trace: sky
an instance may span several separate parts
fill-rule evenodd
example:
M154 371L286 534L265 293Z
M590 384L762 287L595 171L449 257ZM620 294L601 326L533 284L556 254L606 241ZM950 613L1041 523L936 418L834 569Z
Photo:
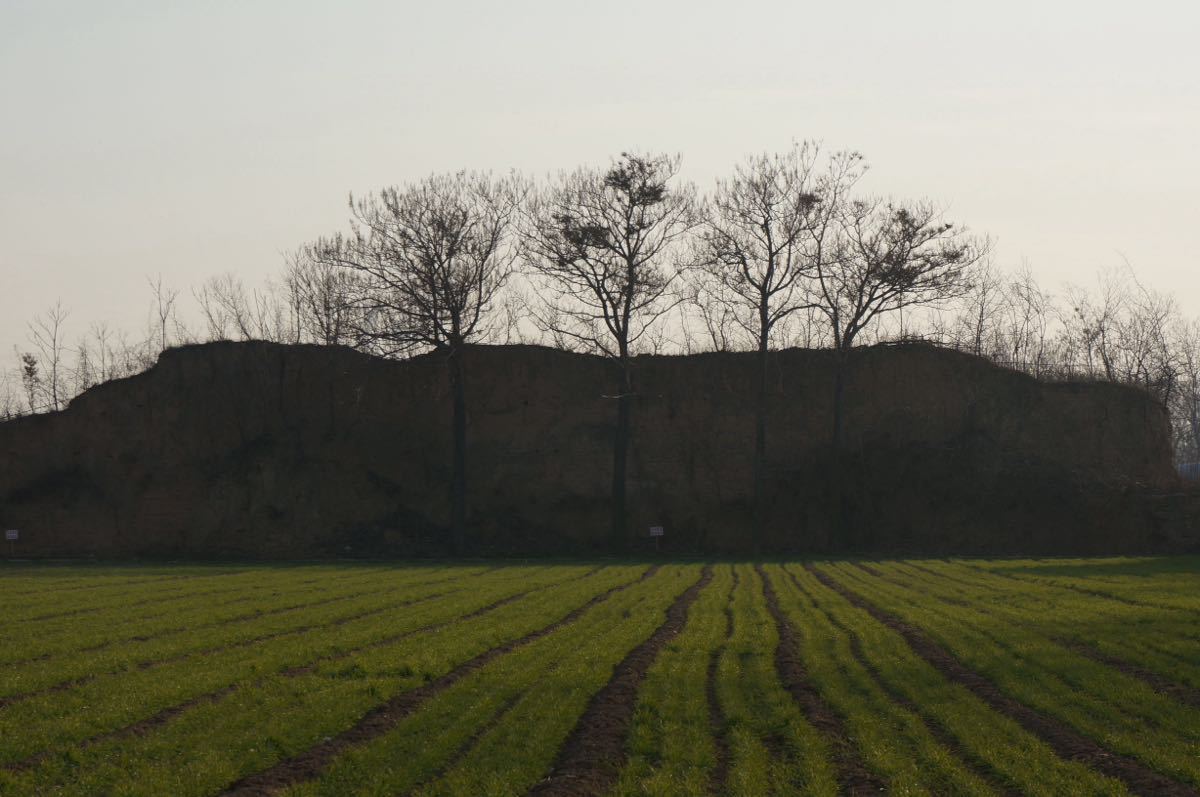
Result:
M149 314L151 275L184 294L215 273L234 272L250 286L280 272L283 252L346 224L346 196L461 167L542 175L586 164L601 166L624 149L680 153L685 176L705 188L750 153L782 150L801 138L863 153L872 166L863 187L879 194L932 199L953 219L992 239L1000 266L1028 264L1047 287L1090 282L1098 270L1129 260L1144 284L1173 294L1186 311L1200 315L1200 4L1193 2L971 2L940 0L851 2L653 0L461 2L226 0L0 0L0 363L9 364L33 314L61 300L75 335L97 320L140 333Z

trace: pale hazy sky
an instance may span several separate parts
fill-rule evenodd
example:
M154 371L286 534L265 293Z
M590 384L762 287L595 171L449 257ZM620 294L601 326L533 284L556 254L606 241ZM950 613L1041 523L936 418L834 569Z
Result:
M977 2L942 0L895 2L763 2L510 0L505 2L74 0L0 0L0 361L7 365L32 313L62 299L78 332L94 319L140 331L151 299L145 276L161 273L166 284L185 290L217 272L235 271L250 285L280 270L280 252L344 224L346 195L462 166L543 173L584 163L602 164L624 148L681 152L686 175L704 187L749 152L783 149L792 139L822 139L828 147L860 149L873 164L867 187L876 192L930 197L949 207L950 217L994 237L1002 266L1027 258L1044 283L1082 282L1126 254L1145 283L1174 292L1188 311L1200 314L1200 4L1194 2Z

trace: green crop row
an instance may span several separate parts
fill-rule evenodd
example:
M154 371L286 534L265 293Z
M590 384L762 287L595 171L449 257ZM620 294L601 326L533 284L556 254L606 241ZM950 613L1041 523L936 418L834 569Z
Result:
M873 576L856 567L844 564L821 567L866 599L924 629L964 664L981 674L1014 699L1065 722L1111 751L1136 757L1155 770L1191 782L1200 784L1200 712L1180 705L1151 690L1145 683L1083 656L1035 632L988 615L967 601L945 602L923 590L902 586L884 578Z
M283 633L310 625L314 618L356 603L359 599L394 596L396 604L411 599L412 590L428 588L429 595L449 590L444 576L404 576L386 580L377 576L373 582L350 582L308 592L290 593L228 608L202 606L164 623L121 623L114 627L96 626L90 634L81 630L79 646L75 651L52 650L30 655L21 662L7 664L5 682L1 696L34 690L89 674L102 674L215 648L243 643L265 635Z
M239 778L265 768L345 730L373 706L441 676L475 656L552 623L599 594L635 580L644 568L613 567L587 576L588 567L531 568L524 597L463 620L470 613L495 602L498 594L481 576L472 580L474 601L459 597L439 611L428 610L407 624L423 628L439 617L444 624L385 645L345 648L343 656L292 676L274 670L215 702L200 703L149 735L111 740L82 749L67 750L30 771L12 774L12 788L70 794L206 794L216 792ZM520 594L510 583L509 594Z
M1069 793L1122 794L1125 790L1120 783L1101 776L1078 763L1061 759L1049 746L1008 718L994 711L966 688L950 681L915 652L901 636L824 584L802 567L787 566L788 578L798 591L793 597L807 613L826 619L826 628L818 619L812 630L813 636L843 634L856 638L863 664L876 674L879 685L899 702L905 702L926 726L937 729L957 743L956 756L973 762L1001 787L1036 795L1053 795ZM962 793L967 789L933 777L939 768L933 767L927 772L906 773L918 791ZM909 738L927 749L930 741L926 732L920 729ZM890 787L898 791L901 783L893 776ZM970 791L979 791L979 784L969 781ZM935 760L945 755L937 751ZM905 725L916 718L905 718ZM895 732L904 733L902 725Z
M666 645L648 672L638 695L628 742L629 760L620 777L614 793L623 797L635 795L676 795L692 797L709 794L717 774L719 752L714 733L724 734L723 727L714 728L710 709L710 663L719 655L728 635L730 622L728 612L734 580L732 566L714 566L713 579L690 609L687 625L675 640Z
M40 752L55 751L119 728L185 702L264 675L314 663L320 660L435 623L446 622L544 582L563 577L561 573L528 567L522 579L508 574L483 576L473 580L473 590L348 621L365 611L388 606L405 593L371 595L311 610L305 619L313 630L272 639L263 644L231 648L188 657L150 668L135 668L98 677L76 687L37 696L5 707L0 713L0 763L18 761ZM416 586L406 597L417 598L440 587Z
M594 692L603 686L625 654L653 632L670 603L699 577L699 568L670 567L592 607L574 622L498 658L445 690L388 734L341 757L319 781L297 787L292 794L399 793L504 795L524 793L550 769L554 756Z
M592 701L629 653L647 641L705 569L700 564L666 565L649 575L645 565L477 565L0 568L0 596L17 602L0 635L0 794L204 795L320 751L321 764L285 789L293 797L335 794L525 794L548 775ZM1181 784L1200 786L1200 709L1155 688L1124 662L1185 686L1200 688L1200 557L1106 559L922 561L714 566L680 633L662 646L637 687L623 756L612 759L613 795L832 795L872 779L890 794L1125 794L1127 785L1056 753L1055 741L1031 731L926 660L923 647L847 598L836 585L916 628L1011 699ZM777 659L783 637L795 646L796 667Z
M1163 609L1102 599L1053 584L1015 584L1010 580L979 572L962 573L958 565L889 563L876 567L885 574L945 600L967 600L981 612L1029 627L1048 637L1083 645L1103 655L1143 667L1183 684L1200 687L1200 632L1197 628L1197 618L1177 609Z

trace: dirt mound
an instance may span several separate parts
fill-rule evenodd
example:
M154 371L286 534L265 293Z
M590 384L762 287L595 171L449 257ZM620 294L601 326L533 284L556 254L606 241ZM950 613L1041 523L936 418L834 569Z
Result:
M0 423L0 526L22 529L16 555L271 557L439 554L447 549L451 431L446 365L435 355L394 363L340 348L220 342L171 350L147 373L89 390L64 412ZM1107 384L1044 384L972 357L922 345L857 349L849 360L846 452L835 467L830 448L834 356L828 351L787 350L770 360L767 550L789 551L1089 553L1185 549L1196 544L1194 499L1157 496L1174 483L1166 413L1140 391ZM614 413L611 371L602 359L538 347L473 347L467 351L470 535L480 553L577 553L604 549ZM640 536L649 525L665 525L667 551L746 551L751 517L754 356L725 354L636 358L630 479L630 525Z

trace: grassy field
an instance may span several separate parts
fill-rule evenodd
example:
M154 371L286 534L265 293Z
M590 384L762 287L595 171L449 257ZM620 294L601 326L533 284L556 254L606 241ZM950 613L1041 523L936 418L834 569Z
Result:
M271 566L0 566L0 794L159 795L278 794L563 795L971 794L1200 794L1200 558L522 565L511 563Z

